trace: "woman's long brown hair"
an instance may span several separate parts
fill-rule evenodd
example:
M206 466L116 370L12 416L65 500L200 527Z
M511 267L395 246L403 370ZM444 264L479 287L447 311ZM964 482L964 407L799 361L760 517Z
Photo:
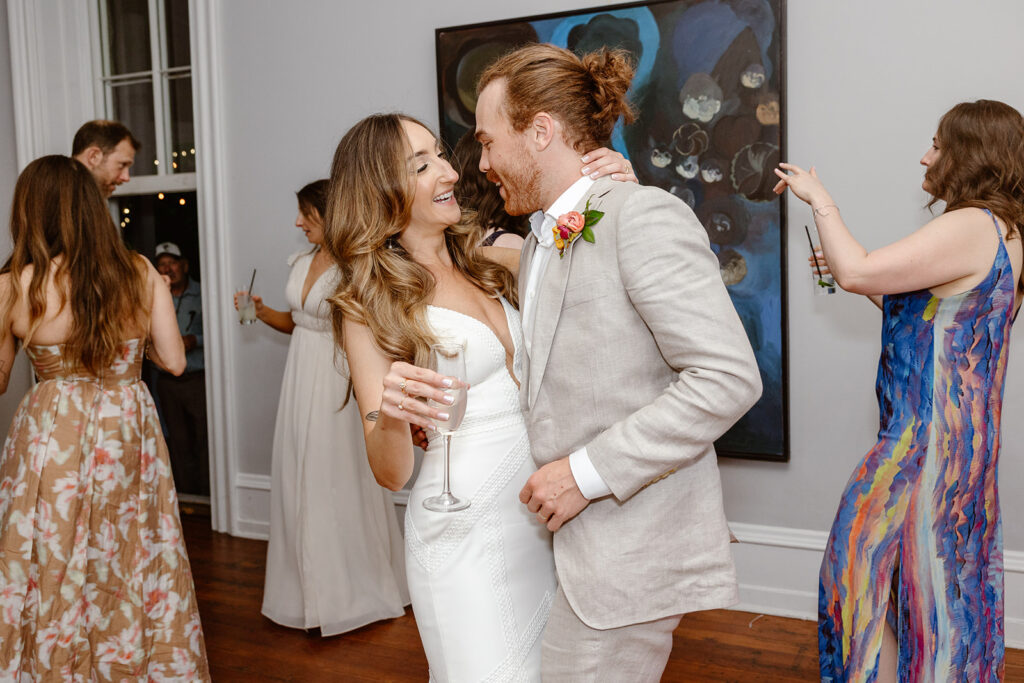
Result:
M946 211L970 207L989 209L1006 223L1009 237L1020 237L1024 224L1024 120L1016 109L999 101L980 100L957 104L941 118L936 135L939 156L926 172L925 176L933 195L929 208L940 200L946 202Z
M396 240L410 221L413 193L406 160L408 143L402 124L404 120L427 128L415 119L401 114L376 114L359 121L338 144L333 163L325 224L325 248L338 264L342 275L336 292L329 299L336 342L343 346L342 322L345 318L368 326L377 345L388 358L426 367L434 337L425 315L435 283L429 271L410 257ZM479 244L482 234L477 226L462 222L446 229L445 240L454 268L473 284L493 296L501 295L517 306L513 275L506 268L485 258Z
M49 313L54 316L69 304L73 321L70 333L64 345L64 355L96 376L115 361L127 336L146 331L149 314L149 303L145 294L146 273L143 261L126 248L91 173L78 161L62 155L50 155L33 161L23 170L16 183L10 225L13 252L0 271L9 274L12 286L5 310L5 324L9 325L15 303L26 298L29 315L28 332L24 341L28 344L46 313L47 283L52 281L60 295L60 310ZM32 274L26 293L22 281L22 273L31 265Z

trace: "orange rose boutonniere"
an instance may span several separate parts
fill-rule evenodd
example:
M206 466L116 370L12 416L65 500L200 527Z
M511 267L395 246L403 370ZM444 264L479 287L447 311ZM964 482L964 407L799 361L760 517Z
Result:
M590 197L588 199L583 212L571 211L558 217L555 225L552 229L555 246L558 250L560 259L564 256L569 246L577 239L581 237L587 242L596 243L595 237L592 228L605 214L601 211L590 209Z

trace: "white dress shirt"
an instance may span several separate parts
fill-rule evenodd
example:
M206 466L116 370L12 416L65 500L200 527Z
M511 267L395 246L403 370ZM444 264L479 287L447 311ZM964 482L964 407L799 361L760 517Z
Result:
M546 211L536 211L530 218L531 230L538 241L526 280L526 287L522 289L521 304L526 354L532 354L532 336L535 311L534 304L542 278L554 250L554 236L552 230L558 217L574 209L594 183L593 179L583 176L561 194ZM592 464L584 446L569 455L570 469L582 494L589 500L608 495L612 492Z

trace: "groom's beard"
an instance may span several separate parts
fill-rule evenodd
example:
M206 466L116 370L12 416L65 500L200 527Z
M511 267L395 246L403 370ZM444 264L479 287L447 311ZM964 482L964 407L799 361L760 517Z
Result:
M541 204L541 176L540 169L524 149L520 148L517 152L515 159L511 160L508 167L499 173L505 195L505 211L511 215L525 215L544 208Z

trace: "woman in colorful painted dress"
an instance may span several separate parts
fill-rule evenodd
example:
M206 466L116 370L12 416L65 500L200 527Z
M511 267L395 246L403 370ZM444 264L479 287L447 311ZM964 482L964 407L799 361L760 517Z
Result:
M152 398L139 376L144 354L175 376L185 369L185 355L169 288L146 259L126 249L91 172L75 160L55 154L29 163L16 183L11 220L12 254L0 272L0 388L5 391L18 343L22 343L39 380L22 401L11 426L0 463L0 680L174 680L207 681L209 675L195 594L182 534L168 455Z
M982 100L957 105L942 117L931 146L920 162L926 167L922 188L946 206L942 214L909 236L869 253L854 239L844 223L840 210L815 173L780 163L778 193L787 188L812 207L826 262L842 289L870 296L883 310L882 349L877 379L880 414L879 440L856 469L843 494L826 549L820 577L819 638L821 673L823 681L1002 681L1004 653L1002 536L997 481L1001 407L1011 325L1021 301L1022 228L1024 224L1024 123L1018 110L999 102Z

